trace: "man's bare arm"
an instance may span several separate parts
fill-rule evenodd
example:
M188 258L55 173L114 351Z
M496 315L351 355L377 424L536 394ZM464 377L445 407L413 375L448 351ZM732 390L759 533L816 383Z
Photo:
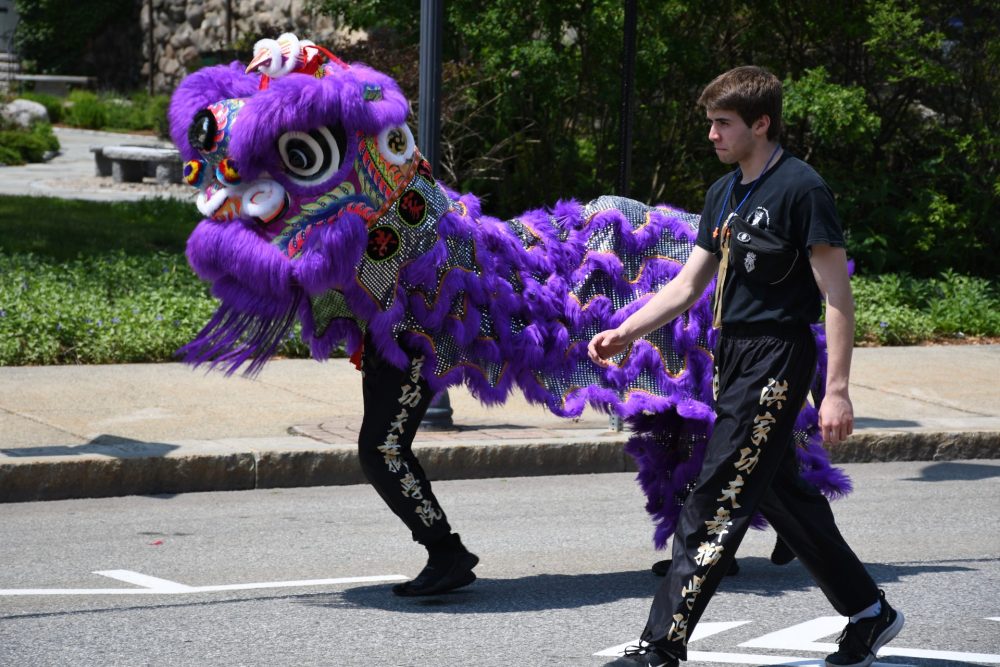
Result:
M699 246L695 246L685 264L677 276L660 290L645 304L615 329L605 330L594 336L588 347L589 356L596 363L603 366L609 365L606 359L625 350L633 341L673 320L688 309L700 297L719 265L714 255Z
M854 303L847 268L846 253L844 249L827 245L814 245L810 261L815 278L827 304L825 320L828 359L825 397L819 409L819 422L824 441L833 444L841 443L853 432L854 422L853 406L849 394L849 381L855 326Z

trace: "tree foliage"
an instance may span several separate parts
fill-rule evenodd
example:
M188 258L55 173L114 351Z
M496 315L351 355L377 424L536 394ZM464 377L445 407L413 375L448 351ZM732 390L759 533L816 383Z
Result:
M700 211L705 186L725 171L710 149L703 114L694 104L702 87L721 71L747 62L767 67L783 80L787 90L785 146L812 163L836 191L851 253L861 274L890 271L934 276L945 268L995 277L1000 207L1000 116L996 113L1000 72L1000 10L990 0L972 0L958 5L940 0L857 0L837 4L793 0L735 1L647 0L640 2L631 196ZM504 217L569 196L583 199L613 191L618 168L623 8L616 0L450 0L446 4L442 172L452 185L484 195L487 210ZM403 86L416 102L416 48L419 38L419 3L382 0L323 0L324 10L373 35L368 50L406 74Z
M124 89L138 84L141 37L139 21L140 2L133 0L14 0L19 19L15 34L15 44L20 55L32 70L51 74L96 76L103 86Z

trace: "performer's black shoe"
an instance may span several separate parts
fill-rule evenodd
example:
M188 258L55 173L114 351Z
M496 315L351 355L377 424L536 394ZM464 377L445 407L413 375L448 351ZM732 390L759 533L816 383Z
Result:
M476 579L473 569L479 562L478 557L467 550L462 544L458 534L450 534L438 542L427 547L429 552L428 563L420 573L411 581L393 586L392 590L394 594L405 597L416 596L425 596L443 593L468 585Z
M627 647L623 656L606 664L605 667L677 667L679 663L678 658L650 644L641 641L639 645Z
M878 615L847 624L838 639L839 648L837 652L827 656L825 662L826 667L868 667L876 658L877 651L897 635L904 625L904 616L888 604L883 591L879 591L880 595L881 609Z
M672 560L666 559L654 563L651 568L652 573L657 576L666 576L670 568ZM731 564L725 576L734 576L738 574L740 570L740 566L735 558L731 563Z
M770 559L773 564L778 565L786 565L796 558L795 554L791 550L785 542L778 536L775 543Z

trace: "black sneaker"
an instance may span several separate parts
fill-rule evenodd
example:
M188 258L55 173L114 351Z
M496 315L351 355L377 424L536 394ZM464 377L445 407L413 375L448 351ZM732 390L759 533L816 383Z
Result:
M902 613L895 610L886 601L884 592L880 590L881 611L877 616L860 620L855 623L848 623L838 638L839 651L826 657L825 667L867 667L875 660L877 651L896 636L903 627L904 617Z
M477 578L472 570L479 562L478 557L467 550L462 544L457 534L451 534L444 539L444 546L431 549L427 564L414 580L393 586L392 590L395 595L407 597L435 595L456 589L472 583Z
M636 646L630 646L625 649L624 655L611 662L606 663L605 667L676 667L680 664L677 658L651 644L641 642Z
M652 573L657 576L666 576L669 570L672 561L669 559L665 559L654 563L651 567ZM740 566L735 558L731 563L731 564L725 576L734 576L738 574L740 570Z

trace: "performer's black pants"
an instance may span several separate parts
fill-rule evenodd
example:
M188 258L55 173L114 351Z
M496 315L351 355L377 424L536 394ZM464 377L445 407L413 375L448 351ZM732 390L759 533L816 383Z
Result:
M784 327L777 325L723 326L715 357L718 388L717 417L697 484L685 501L673 538L672 565L655 596L642 638L685 660L688 639L721 579L728 570L754 513L759 510L808 570L837 611L845 617L859 612L878 601L878 588L839 532L826 497L799 476L792 435L795 419L806 398L816 365L816 346L808 327Z
M362 364L364 417L359 435L359 459L366 477L389 507L411 531L414 541L427 546L448 535L451 530L443 510L432 492L430 483L411 447L418 427L433 397L426 381L421 375L423 356L411 356L409 368L402 370L391 365L379 356L372 342L366 341Z

